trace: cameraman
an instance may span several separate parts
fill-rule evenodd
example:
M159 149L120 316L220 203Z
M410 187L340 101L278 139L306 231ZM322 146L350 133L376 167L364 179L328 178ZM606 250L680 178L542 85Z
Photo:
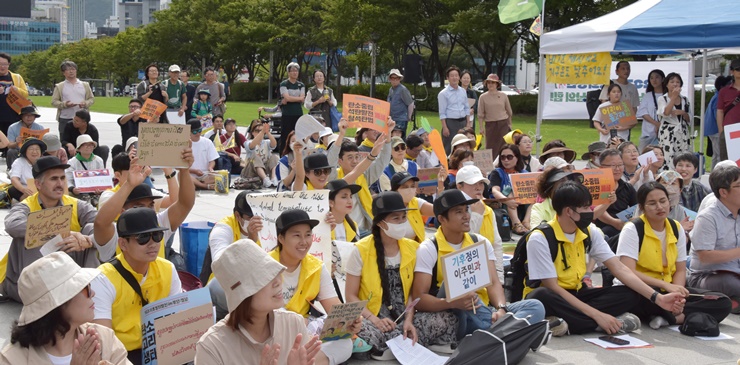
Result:
M145 78L137 87L137 91L138 99L144 104L147 99L152 99L165 104L169 97L164 87L158 82L159 72L157 66L153 64L151 64L145 68ZM160 123L168 123L165 112L160 117Z

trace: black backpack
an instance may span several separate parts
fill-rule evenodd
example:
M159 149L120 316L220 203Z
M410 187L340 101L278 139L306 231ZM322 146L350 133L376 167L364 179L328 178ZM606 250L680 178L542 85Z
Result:
M528 287L537 287L541 284L539 280L528 280L528 263L526 246L529 238L532 232L537 230L543 233L549 245L551 255L553 262L556 260L559 247L562 251L562 242L557 240L553 228L545 222L531 230L521 237L517 243L511 262L511 274L512 278L510 302L515 302L521 300L523 295L525 279ZM585 252L590 252L591 242L590 231L586 229L586 239L584 240Z

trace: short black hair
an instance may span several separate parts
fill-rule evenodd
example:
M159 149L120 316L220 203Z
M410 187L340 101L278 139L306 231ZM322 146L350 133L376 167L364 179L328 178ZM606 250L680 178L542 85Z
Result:
M684 152L675 156L673 160L674 166L675 168L679 162L684 161L690 162L694 167L694 168L698 168L699 164L699 160L698 158L694 153L690 152Z
M645 209L644 208L647 197L652 191L656 190L660 190L664 192L667 198L670 196L666 188L660 182L654 181L649 181L649 182L642 184L639 188L637 192L637 200L640 208L644 213Z
M446 77L449 77L450 72L455 71L457 71L459 76L461 76L461 71L457 66L453 65L449 66L451 67L448 67L445 73Z
M353 141L349 140L345 140L341 142L340 149L338 157L342 159L345 153L350 152L359 152L359 150L357 144Z
M118 172L127 171L130 169L130 158L128 154L124 152L121 152L113 157L111 163L114 172Z
M227 118L224 122L224 125L232 124L230 123L236 124L236 123L235 119L231 118Z
M552 205L557 214L560 215L566 207L570 207L575 208L591 206L592 204L592 197L586 186L573 181L564 181L555 191L552 197Z
M411 134L406 137L405 145L406 144L409 149L413 149L420 146L424 143L422 139L418 135L414 134Z
M206 67L203 73L203 75L204 75L209 72L214 72L215 74L215 69L211 66L207 66L209 67Z
M4 52L0 52L0 58L3 58L7 60L9 64L10 62L11 64L11 56L8 54Z
M627 61L620 61L616 63L615 71L618 70L621 65L627 63L625 64L629 65L629 62Z
M725 167L716 167L710 174L709 179L709 183L712 190L716 198L719 199L720 197L720 189L730 190L733 182L737 181L740 177L740 167L736 166L729 166Z
M224 120L224 116L220 114L219 114L212 116L212 121L214 121L218 118L221 119L222 123Z
M75 116L83 120L88 123L90 122L91 118L90 113L85 109L79 109L75 114Z
M142 106L143 105L141 101L140 100L136 98L132 98L129 102L128 105L132 105L130 104L135 103L139 104L139 106Z
M667 91L667 86L670 80L676 77L679 81L682 88L684 84L682 77L679 73L672 72L665 76L667 77L663 80L663 85L664 91Z

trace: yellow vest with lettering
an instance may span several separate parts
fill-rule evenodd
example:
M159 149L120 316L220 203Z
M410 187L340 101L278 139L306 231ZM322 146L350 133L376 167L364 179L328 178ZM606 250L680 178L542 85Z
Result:
M439 288L444 280L444 272L442 268L441 258L446 255L455 251L447 241L440 227L435 234L435 237L438 245L437 260L437 273L436 284ZM484 304L485 305L489 305L489 299L486 287L479 289L476 292ZM474 243L469 233L464 233L464 237L461 249L463 249L474 244ZM475 243L481 242L479 241ZM495 272L491 274L495 274Z
M662 243L659 239L643 214L639 217L644 221L644 236L642 246L639 250L638 259L636 265L636 270L653 278L664 281L668 283L672 283L673 276L676 270L676 261L678 257L677 238L670 227L669 218L665 219L666 243L666 257L668 266L664 267L662 263ZM676 221L676 225L680 224Z
M407 211L407 217L408 221L412 228L416 236L416 241L419 242L424 241L426 233L424 225L424 221L421 214L420 210L421 202L423 205L423 201L421 199L414 197L407 206L407 208L412 210Z
M297 286L294 295L285 305L285 309L289 310L307 317L309 312L310 306L309 301L314 300L318 296L320 289L321 274L323 265L323 261L308 253L301 262L301 267ZM279 262L279 250L277 248L269 253L272 258Z
M374 242L375 239L373 235L369 235L358 242L356 245L362 259L363 265L360 286L358 296L361 300L369 300L367 307L374 315L378 316L382 302L383 292L377 259L377 254ZM403 238L398 241L401 257L401 264L399 269L403 290L404 302L408 304L408 299L413 281L416 258L416 252L420 243L409 239Z
M112 264L104 263L98 268L109 280L117 292L111 308L113 330L115 331L116 336L124 345L127 351L140 349L142 345L141 316L142 302L138 295L128 283L118 272ZM142 294L149 303L166 298L169 294L171 289L173 268L170 262L162 258L158 258L149 264L146 280L141 287ZM130 272L139 283L144 276L133 270L121 254L116 256L126 270Z
M365 211L371 219L373 219L372 210L372 196L370 192L368 183L366 178L363 173L356 179L355 184L360 186L361 190L357 194L361 204ZM341 167L337 169L337 179L343 179L345 175Z

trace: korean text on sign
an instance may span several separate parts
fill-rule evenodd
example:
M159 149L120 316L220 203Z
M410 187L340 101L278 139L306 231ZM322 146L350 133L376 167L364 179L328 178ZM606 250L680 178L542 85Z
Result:
M481 242L446 255L441 258L444 277L445 292L447 295L447 300L452 301L464 295L490 285L491 281L486 250L485 242Z

